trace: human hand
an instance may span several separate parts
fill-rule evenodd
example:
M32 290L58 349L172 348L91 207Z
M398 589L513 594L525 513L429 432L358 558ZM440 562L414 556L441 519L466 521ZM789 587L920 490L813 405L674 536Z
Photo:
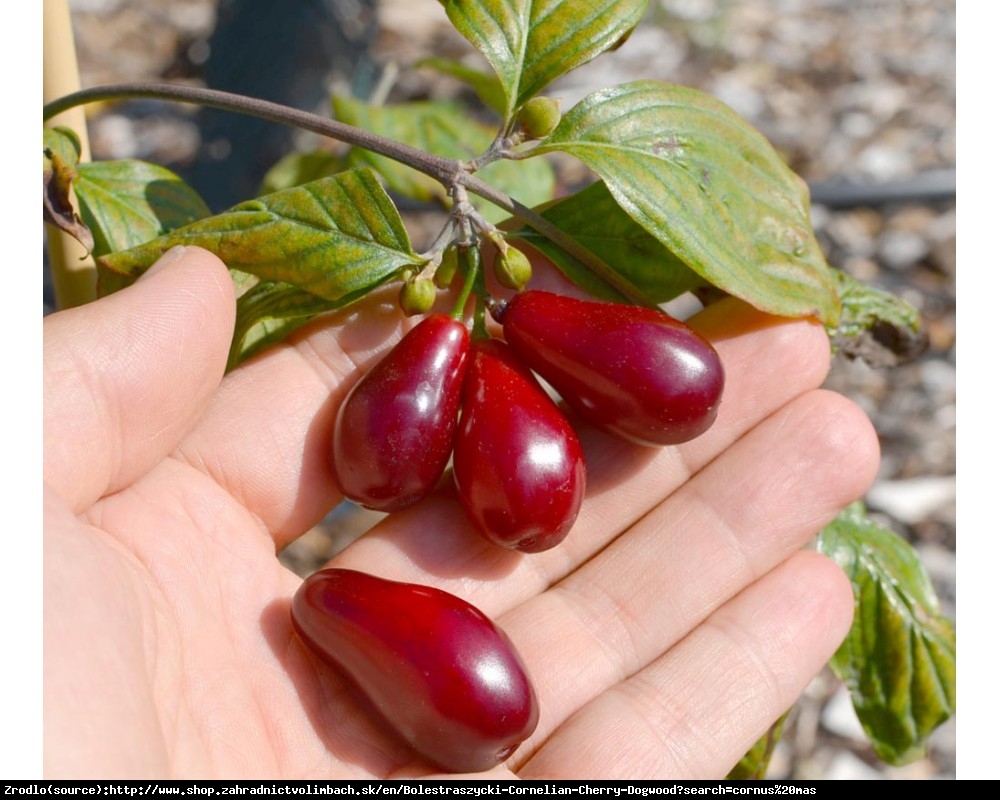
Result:
M305 649L290 628L289 601L302 580L280 564L275 553L313 526L340 499L331 476L330 438L336 408L352 382L398 339L407 324L390 301L373 298L310 325L288 341L222 377L235 314L230 278L214 255L192 248L171 254L133 287L93 304L51 316L45 321L45 770L48 777L357 778L430 774L371 720L340 678ZM720 778L802 691L845 635L854 608L849 583L833 563L801 547L846 504L864 493L874 476L878 455L874 433L861 411L844 398L818 389L826 374L828 341L816 322L774 319L729 299L701 313L692 323L714 342L726 366L727 384L718 420L705 435L680 447L639 448L590 430L580 430L588 465L588 494L573 532L554 550L528 556L494 547L471 532L450 486L384 521L333 559L332 564L446 589L479 607L508 632L535 680L541 711L537 732L487 777L571 778Z

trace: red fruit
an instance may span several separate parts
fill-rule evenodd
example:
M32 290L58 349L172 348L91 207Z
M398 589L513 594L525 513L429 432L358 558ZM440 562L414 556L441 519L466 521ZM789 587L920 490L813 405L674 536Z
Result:
M479 772L490 768L507 758L536 728L538 713L537 698L521 660L506 635L479 610L459 598L435 588L386 580L352 570L324 569L308 577L295 595L291 611L293 625L304 642L328 663L345 673L390 727L423 758L450 772Z
M469 516L481 534L497 545L526 552L539 552L555 546L566 536L578 515L585 489L585 467L581 445L565 417L534 377L502 342L496 340L473 343L463 393L463 408L455 444L453 471L460 498Z
M423 319L370 371L352 389L340 407L334 427L333 454L335 478L344 497L372 509L389 512L404 508L426 495L438 482L450 457L457 423L457 416L469 345L468 331L462 323L440 313Z
M715 420L724 384L724 372L719 356L710 343L685 324L658 310L612 303L590 302L540 291L525 291L515 296L496 315L503 326L504 336L519 358L552 385L569 406L594 425L627 440L644 445L665 445L686 442L707 430Z

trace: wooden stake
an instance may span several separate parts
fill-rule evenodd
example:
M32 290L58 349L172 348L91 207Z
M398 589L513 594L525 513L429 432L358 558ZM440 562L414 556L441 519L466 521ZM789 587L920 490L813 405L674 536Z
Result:
M81 89L68 0L43 0L43 83L44 103ZM57 308L66 308L92 301L96 294L96 270L94 261L82 245L72 237L50 225L46 225L48 253L53 276ZM79 137L81 145L81 161L90 161L90 153L84 108L77 107L48 120L47 125L71 128Z

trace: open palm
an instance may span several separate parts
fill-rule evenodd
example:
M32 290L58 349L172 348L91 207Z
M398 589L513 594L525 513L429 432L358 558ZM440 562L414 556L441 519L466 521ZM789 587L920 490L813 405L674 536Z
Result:
M384 295L311 325L290 341L222 377L234 315L231 281L221 263L207 252L188 248L117 296L48 318L45 328L45 768L49 777L359 778L430 774L374 722L335 673L320 664L291 631L288 605L301 579L280 564L275 553L315 524L340 499L332 479L329 444L336 407L353 381L401 335L407 323ZM816 323L770 318L734 300L703 311L693 324L716 344L726 366L727 386L718 421L706 435L680 447L643 449L582 428L588 468L588 494L571 536L554 550L530 556L499 550L472 534L450 487L389 518L337 556L333 564L446 589L474 603L508 631L533 677L540 700L540 726L505 765L488 774L543 778L720 777L794 700L844 636L853 609L849 584L834 565L801 547L843 506L867 490L879 457L873 431L860 410L840 396L817 389L825 377L828 340Z

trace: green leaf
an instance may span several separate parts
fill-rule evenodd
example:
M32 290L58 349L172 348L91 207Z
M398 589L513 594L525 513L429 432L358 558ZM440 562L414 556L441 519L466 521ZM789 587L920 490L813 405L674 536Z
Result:
M655 303L663 303L703 284L703 279L623 211L613 198L603 182L598 181L588 187L537 211L611 266ZM510 238L521 239L543 253L572 281L590 293L611 300L622 300L605 282L597 278L591 270L546 238L525 225L513 230Z
M80 141L75 132L67 128L44 128L43 135L43 220L77 239L87 251L92 251L94 246L93 235L77 212L72 199L72 186L78 175L77 170L81 149Z
M415 66L431 68L441 73L455 78L469 85L484 104L498 114L503 115L505 108L505 101L503 89L497 76L491 72L485 72L471 67L459 61L438 57L430 57L417 61Z
M783 729L789 713L785 712L753 746L732 769L727 776L727 780L762 780L766 778L767 770L775 749L783 734Z
M471 0L441 0L449 18L458 31L483 53L499 77L505 99L504 118L508 121L519 106L554 80L611 48L631 32L641 19L649 0Z
M267 194L286 189L336 174L346 168L343 157L326 151L314 151L302 153L293 152L286 155L270 168L262 180L259 194Z
M285 283L269 281L260 281L238 296L234 333L227 369L231 369L243 361L270 345L283 339L296 329L317 315L349 304L364 292L346 295L336 302L328 301Z
M490 145L495 137L495 129L471 119L460 106L444 102L424 101L387 106L374 106L352 98L338 96L333 99L335 115L339 120L444 157L468 161L482 154ZM555 185L554 171L546 160L536 159L527 162L497 161L477 173L481 178L503 192L516 195L525 205L534 205L551 199ZM399 162L371 152L355 148L349 153L352 160L369 164L378 171L391 191L425 202L429 201L448 202L447 192L440 182ZM508 213L486 203L480 210L489 221L496 222L506 217Z
M64 164L74 167L78 164L81 151L81 144L78 136L72 129L64 127L43 128L43 169L51 168L53 157L61 159Z
M879 757L891 764L902 764L921 756L931 732L955 713L956 642L954 624L942 614L929 579L916 553L905 540L868 518L860 502L849 507L821 533L818 549L835 560L850 577L855 593L855 618L850 632L830 664L850 690L857 715Z
M834 272L841 301L842 312L838 325L827 329L833 349L851 359L860 358L871 366L878 368L894 366L917 357L925 351L928 345L928 337L922 326L918 312L903 299L888 292L860 282L840 270Z
M99 267L107 273L133 279L146 270L162 253L176 245L199 245L217 254L229 267L267 280L289 284L312 295L336 303L369 290L406 266L420 264L420 257L412 252L407 233L397 211L370 168L354 170L245 202L223 213L189 225L133 249L104 256L98 260Z
M812 229L807 185L788 168L763 136L723 103L695 89L653 81L640 81L593 93L565 114L558 127L534 152L564 151L577 157L602 177L619 205L638 223L710 283L764 311L784 316L816 315L829 325L839 319L839 301L834 281Z
M483 137L478 125L466 116L458 106L444 102L424 101L388 106L371 105L351 97L337 95L332 98L334 115L338 120L440 156L469 160L479 155L481 151L476 145ZM375 169L384 180L390 191L424 202L447 202L448 195L443 185L435 179L388 157L353 147L348 158L355 163L366 163ZM487 133L487 147L491 138Z
M94 235L94 255L99 256L140 245L163 234L212 214L196 191L170 170L157 165L137 160L80 163L74 188L80 205L81 216Z

